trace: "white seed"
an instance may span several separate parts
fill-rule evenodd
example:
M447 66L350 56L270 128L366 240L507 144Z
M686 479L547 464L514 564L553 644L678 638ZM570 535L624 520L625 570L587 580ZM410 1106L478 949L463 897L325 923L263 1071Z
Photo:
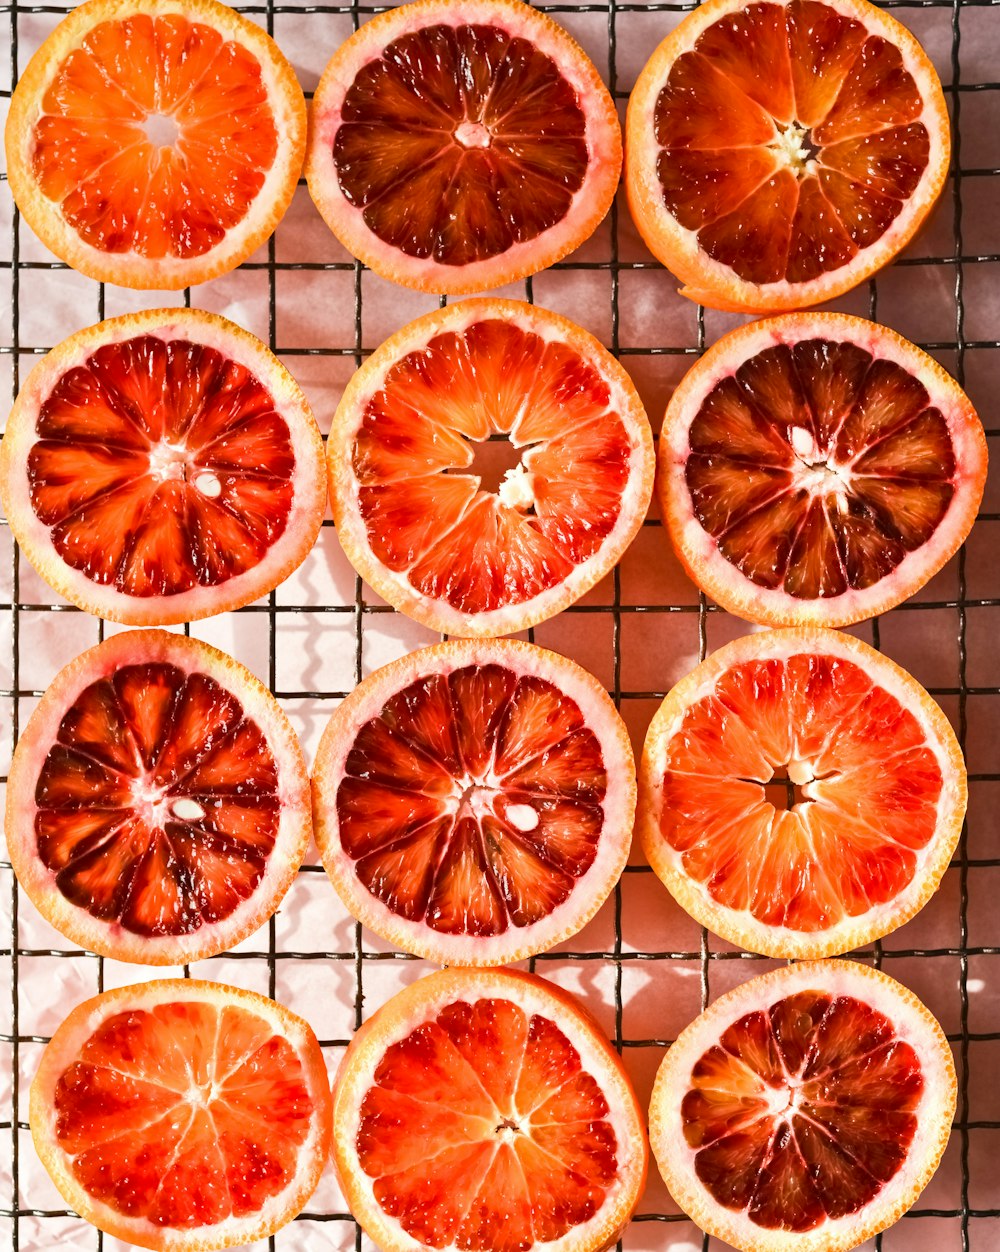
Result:
M194 485L204 496L211 498L216 498L222 493L222 484L218 477L213 473L209 471L204 471L197 476Z
M811 461L819 459L819 453L814 436L810 431L802 427L793 427L790 432L790 440L793 450L798 457Z
M787 766L787 775L793 784L802 786L810 782L815 778L810 763L796 760L791 760Z
M205 815L205 811L199 803L187 797L181 797L174 800L170 806L173 816L182 821L196 821L202 819Z
M536 828L539 821L539 816L536 810L527 804L514 804L507 808L506 817L519 831L528 832Z

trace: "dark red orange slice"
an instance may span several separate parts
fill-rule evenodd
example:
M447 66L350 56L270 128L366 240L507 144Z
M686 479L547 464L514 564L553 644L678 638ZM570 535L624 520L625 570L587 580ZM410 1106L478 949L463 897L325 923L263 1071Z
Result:
M305 149L306 116L304 100L293 69L263 29L216 0L185 0L168 11L153 0L131 0L126 4L87 0L58 25L29 63L15 88L5 134L10 188L27 222L53 252L88 276L125 287L173 289L196 284L235 268L271 234L293 196Z
M369 675L334 713L318 749L313 781L316 837L328 873L353 914L395 945L448 965L484 965L517 960L555 944L581 928L603 903L627 861L634 807L633 764L625 728L606 692L591 676L567 659L525 643L460 641L420 650Z
M302 561L316 540L325 507L325 468L321 436L302 393L287 371L259 340L224 319L197 310L167 309L112 319L69 337L38 364L17 398L0 451L0 491L12 529L29 559L55 589L92 613L131 624L168 624L226 611L266 594Z
M640 1112L622 1064L594 1023L566 993L532 975L497 970L445 970L422 979L393 998L365 1022L348 1049L334 1086L335 1159L351 1210L378 1246L392 1252L420 1244L435 1248L457 1246L480 1252L553 1245L593 1252L611 1245L619 1236L641 1194L648 1155Z
M621 136L614 103L590 60L562 28L543 14L514 0L426 0L396 7L366 23L333 56L316 91L306 172L311 195L330 227L350 251L383 276L412 287L456 294L496 288L549 266L588 238L611 207L621 169Z
M632 214L651 251L685 284L681 293L712 307L761 312L807 307L841 294L890 261L920 227L944 185L950 154L949 120L938 75L913 34L883 10L863 0L829 3L816 0L712 0L690 15L661 43L640 75L630 100L627 125L627 187Z
M310 1026L284 1008L256 993L198 980L165 980L114 989L78 1006L57 1030L43 1053L30 1096L31 1131L41 1160L70 1207L100 1229L131 1244L156 1249L205 1252L264 1239L298 1214L314 1191L325 1164L331 1139L331 1105L322 1053Z
M643 752L639 830L651 865L680 903L703 924L736 944L774 956L825 957L864 945L900 926L922 907L936 889L959 839L967 798L966 769L956 737L940 708L905 671L855 638L833 631L806 628L750 634L719 649L672 690L651 722Z
M218 953L255 931L276 909L302 861L311 833L307 778L297 738L273 697L241 664L194 639L152 630L119 634L83 654L55 677L20 737L11 767L6 820L7 843L18 880L40 912L73 942L117 959L153 964L178 964Z
M909 990L880 972L851 962L805 962L755 978L715 1001L672 1045L658 1073L650 1108L650 1139L662 1174L677 1203L706 1231L742 1252L775 1252L793 1245L804 1252L847 1252L894 1222L911 1206L933 1174L947 1144L956 1102L956 1076L950 1048L939 1024Z
M858 318L813 313L788 315L737 329L720 339L684 378L668 405L659 450L659 494L669 533L682 563L698 585L732 613L769 625L845 625L888 610L922 587L954 554L971 529L983 494L987 465L986 437L972 405L954 379L926 354L890 330Z

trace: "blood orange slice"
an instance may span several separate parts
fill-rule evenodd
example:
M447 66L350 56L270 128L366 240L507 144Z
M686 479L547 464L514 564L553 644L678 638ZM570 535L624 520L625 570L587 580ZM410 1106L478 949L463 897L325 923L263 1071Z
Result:
M589 673L555 653L516 641L455 641L415 652L369 675L336 710L321 740L313 775L315 838L334 886L356 917L394 944L445 965L487 965L523 959L575 934L596 912L617 881L628 858L635 805L634 761L625 727L607 693Z
M314 98L306 170L310 194L327 223L346 248L386 279L423 290L459 294L499 287L548 267L587 239L609 211L619 180L623 148L615 105L593 64L568 34L550 18L518 0L420 0L375 16L339 48L324 72Z
M675 1200L705 1231L742 1252L847 1252L895 1222L914 1202L936 1170L948 1141L956 1103L956 1070L944 1032L926 1007L906 988L879 971L848 961L823 961L780 968L749 981L718 999L678 1036L659 1069L650 1106L650 1139L662 1175Z
M87 0L61 22L30 61L14 92L5 134L10 189L27 223L57 256L90 277L132 288L176 289L205 281L239 266L273 231L292 199L303 161L306 135L306 104L292 68L263 29L216 0L177 0L167 11L159 0Z
M972 528L983 493L987 469L986 439L979 419L960 386L930 357L891 330L852 316L813 313L788 315L738 328L720 339L686 375L669 403L659 446L658 492L676 553L695 582L729 612L766 625L846 625L891 609L923 586L956 552Z
M190 309L167 309L128 315L80 331L55 348L35 367L16 400L0 450L0 495L14 534L31 563L56 590L86 610L132 625L176 623L230 610L266 594L300 564L316 540L327 501L322 439L302 392L281 364L259 340L222 318Z
M478 299L451 305L413 321L381 345L351 380L338 408L328 442L332 503L340 541L356 569L386 601L432 629L463 636L499 635L524 629L560 612L608 573L637 533L649 505L654 469L652 438L646 414L628 375L600 343L581 328L546 310L516 301Z
M949 119L938 75L913 34L882 9L863 0L709 1L688 15L655 51L636 82L628 107L626 178L631 214L651 250L684 285L680 293L708 306L736 311L763 312L807 307L843 294L890 261L919 229L943 188L950 159Z
M243 666L218 650L186 636L153 630L119 633L81 655L57 675L38 704L16 746L7 789L6 838L17 879L39 911L71 941L114 959L152 964L179 964L217 954L251 934L277 909L301 862L312 833L308 781L297 738L274 698Z
M957 845L967 800L966 770L959 744L944 714L918 683L896 664L853 637L821 629L803 628L747 635L719 649L672 690L652 720L643 749L639 830L649 862L680 904L701 923L731 942L774 957L832 956L884 936L912 917L934 893Z
M541 1245L559 1252L596 1252L614 1245L641 1196L649 1156L643 1122L629 1078L597 1025L566 992L533 975L489 968L481 971L447 970L432 974L403 990L366 1021L349 1045L334 1085L334 1157L351 1212L384 1252L416 1252L421 1248L460 1248L470 1252L524 1252Z
M321 1048L307 1023L264 996L220 984L179 978L121 987L80 1004L60 1026L45 1049L30 1092L30 1124L37 1152L67 1204L102 1230L134 1245L173 1252L206 1252L263 1239L292 1219L312 1195L325 1165L331 1138L331 1102Z

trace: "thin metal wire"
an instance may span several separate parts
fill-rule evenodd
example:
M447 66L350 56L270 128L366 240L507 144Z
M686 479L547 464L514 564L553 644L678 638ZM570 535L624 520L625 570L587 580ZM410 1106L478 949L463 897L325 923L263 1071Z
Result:
M952 1206L917 1205L906 1219L951 1219L959 1225L958 1249L1000 1248L1000 1208L971 1205L971 1134L1000 1132L1000 1121L974 1118L969 1095L969 1061L975 1044L1000 1042L1000 1031L970 1028L970 961L1000 957L1000 946L969 943L970 880L974 871L1000 868L1000 857L970 857L966 833L952 865L960 877L958 945L869 949L867 955L890 972L897 961L951 959L959 964L960 1028L948 1034L959 1058L960 1090L955 1129L959 1145L960 1175ZM357 262L281 262L271 239L266 260L246 263L244 270L267 272L268 341L271 350L285 357L348 358L358 366L376 345L363 340L363 267ZM950 254L900 259L897 269L947 268L954 276L956 308L954 338L921 342L926 351L953 353L957 378L964 383L968 352L1000 349L1000 340L969 339L966 333L965 283L970 267L1000 262L1000 252L966 252L963 236L963 180L1000 176L1000 167L961 167L961 103L971 93L1000 92L1000 81L963 81L961 15L965 10L995 9L1000 30L1000 0L882 0L888 9L951 11L951 83L946 85L955 127L952 190L954 233ZM10 1034L0 1033L0 1044L10 1045L13 1065L10 1108L0 1111L0 1135L9 1140L11 1193L0 1197L0 1221L9 1218L13 1252L21 1252L23 1219L55 1220L71 1216L67 1209L40 1209L21 1202L25 1121L19 1118L21 1048L47 1042L47 1036L21 1032L20 969L22 961L46 956L96 963L98 988L104 985L104 958L72 949L28 947L19 942L18 894L8 860L0 862L9 879L10 939L0 952L11 973ZM614 1045L626 1054L669 1046L670 1038L628 1036L625 1031L624 975L649 963L682 962L698 969L701 1006L715 995L711 974L731 962L758 962L764 959L746 952L713 949L711 936L702 928L696 949L629 951L623 941L623 888L630 879L653 873L647 866L630 866L613 896L614 937L610 948L540 954L531 964L544 972L549 962L576 962L582 967L609 966L613 969ZM353 279L353 342L319 348L283 342L278 333L278 276L295 272L349 272ZM362 679L366 625L393 611L385 605L365 603L363 583L357 578L351 604L283 604L276 595L237 612L266 615L269 687L279 699L328 701L342 698L347 692L284 689L278 682L282 649L291 645L283 629L303 613L354 616L354 681ZM699 659L709 650L709 621L722 612L702 595L693 603L623 604L621 571L615 569L610 604L573 605L566 614L611 621L612 693L617 705L661 699L666 691L637 689L623 684L623 625L635 616L686 615L696 618ZM310 952L282 949L273 918L253 948L227 954L227 960L266 964L268 993L274 995L280 970L289 962L351 963L355 981L353 1024L356 1029L364 1018L364 974L382 962L413 960L404 953L365 950L361 925L354 925L349 948ZM964 749L971 746L969 699L1000 695L1000 685L969 684L969 610L1000 607L1000 597L969 596L964 550L959 558L957 595L901 605L905 612L953 611L958 651L958 684L931 688L932 694L957 701L958 732ZM610 347L620 358L698 357L706 347L706 312L699 308L694 344L637 347L621 343L621 275L660 268L653 262L621 259L619 211L612 209L608 261L564 261L553 269L610 275ZM19 733L21 702L42 693L21 681L22 635L38 613L79 611L73 607L22 600L19 551L14 544L11 560L11 597L0 608L10 621L11 687L0 689L0 698L10 705L12 747ZM22 261L20 217L14 209L9 258L0 259L0 270L8 273L12 326L9 342L0 343L0 360L10 358L13 399L21 379L21 359L43 354L54 346L22 342L20 329L21 275L69 268L56 261ZM685 13L694 3L606 3L537 5L553 14L603 13L607 20L609 87L622 102L628 93L620 89L617 52L631 13ZM292 5L268 1L237 7L260 20L273 34L276 16L293 16L307 23L325 15L347 15L356 29L362 19L389 6L357 3ZM0 4L9 24L11 82L16 83L19 69L19 18L28 15L65 13L73 5L19 4ZM299 1219L319 1223L351 1223L348 1213L308 1209ZM687 1220L678 1213L644 1212L635 1221L671 1224ZM1000 768L969 773L971 786L1000 782ZM868 282L869 316L878 318L878 281ZM321 1038L323 1048L344 1048L348 1038ZM97 284L97 318L104 317L105 288ZM1000 522L1000 512L982 512L980 522ZM882 644L878 620L872 625L875 646ZM321 867L308 865L302 875L323 874ZM361 1232L354 1227L355 1250L361 1252ZM1000 1205L994 1170L994 1189L988 1196ZM528 280L525 294L533 300L535 286ZM55 1231L50 1242L32 1247L59 1246ZM94 1247L103 1248L103 1238L95 1231ZM1000 427L988 427L989 435L1000 436Z

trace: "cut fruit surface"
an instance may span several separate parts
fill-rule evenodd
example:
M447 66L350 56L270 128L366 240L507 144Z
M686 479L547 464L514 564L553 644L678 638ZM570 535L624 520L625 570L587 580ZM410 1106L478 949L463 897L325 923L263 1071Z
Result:
M390 942L444 965L487 965L521 960L573 935L594 915L617 881L628 858L635 804L634 764L625 727L604 688L574 662L530 644L511 641L457 641L417 651L369 675L336 710L321 740L313 775L315 835L327 872L353 914Z
M919 684L893 662L857 639L834 631L806 628L747 635L719 649L672 690L652 720L643 749L639 830L649 863L680 904L697 920L732 943L780 958L828 956L861 946L892 931L915 914L936 890L959 839L967 798L966 770L958 742L944 714Z
M268 593L302 562L318 535L326 505L325 459L320 434L300 388L264 344L226 319L191 309L165 309L123 316L76 333L50 352L33 370L17 398L0 447L0 493L12 531L36 570L59 592L87 611L136 626L176 623L227 611Z
M386 601L432 629L463 636L500 635L524 629L560 612L608 573L637 533L651 497L654 461L650 426L631 380L611 354L587 332L547 310L517 301L478 299L451 305L415 320L384 342L355 374L338 407L328 443L332 503L340 541L353 566ZM510 463L501 478L497 463L505 455Z
M823 961L783 967L749 981L715 1001L675 1041L658 1071L649 1111L650 1141L662 1175L674 1199L706 1232L743 1252L848 1252L896 1221L914 1202L933 1175L947 1145L956 1105L956 1077L950 1047L938 1022L912 992L879 971L847 961Z
M389 1252L413 1252L422 1247L463 1249L467 1252L525 1252L541 1244L558 1252L595 1252L615 1244L642 1194L649 1153L640 1110L622 1063L596 1024L567 993L537 977L509 970L445 970L429 975L399 993L365 1022L348 1047L334 1086L334 1157L350 1210L377 1245Z
M264 1239L298 1214L314 1191L325 1164L331 1141L331 1102L321 1048L307 1023L266 997L220 984L179 978L117 988L78 1005L58 1029L44 1051L30 1094L30 1125L37 1152L67 1204L100 1229L126 1242L167 1252L205 1252Z
M34 711L15 749L7 792L6 838L17 879L39 911L71 941L115 959L153 964L179 964L219 953L252 933L276 910L303 859L312 832L308 780L298 741L273 696L248 670L223 653L189 637L152 630L120 633L84 653L56 676Z
M892 331L862 319L836 314L789 314L735 329L713 345L680 382L667 409L658 452L658 493L676 553L695 582L729 612L766 625L847 625L889 610L921 588L958 550L974 523L985 485L988 447L981 423L962 388L932 358Z
M885 11L863 0L709 0L685 18L654 52L633 89L627 115L626 185L633 218L651 251L684 285L680 293L711 307L751 313L808 307L842 294L889 262L919 229L943 188L950 158L949 119L938 75L914 36Z
M518 0L422 0L384 12L366 23L339 48L327 67L314 96L306 173L311 196L331 229L348 249L383 277L419 289L458 295L498 287L546 268L587 239L609 211L618 183L622 156L621 135L614 102L588 57L555 21Z
M5 133L10 189L27 223L56 255L91 278L133 288L175 289L199 283L237 267L271 234L292 199L302 165L306 136L306 106L293 69L263 29L216 0L179 0L167 12L158 0L86 0L60 23L29 62L15 89Z

